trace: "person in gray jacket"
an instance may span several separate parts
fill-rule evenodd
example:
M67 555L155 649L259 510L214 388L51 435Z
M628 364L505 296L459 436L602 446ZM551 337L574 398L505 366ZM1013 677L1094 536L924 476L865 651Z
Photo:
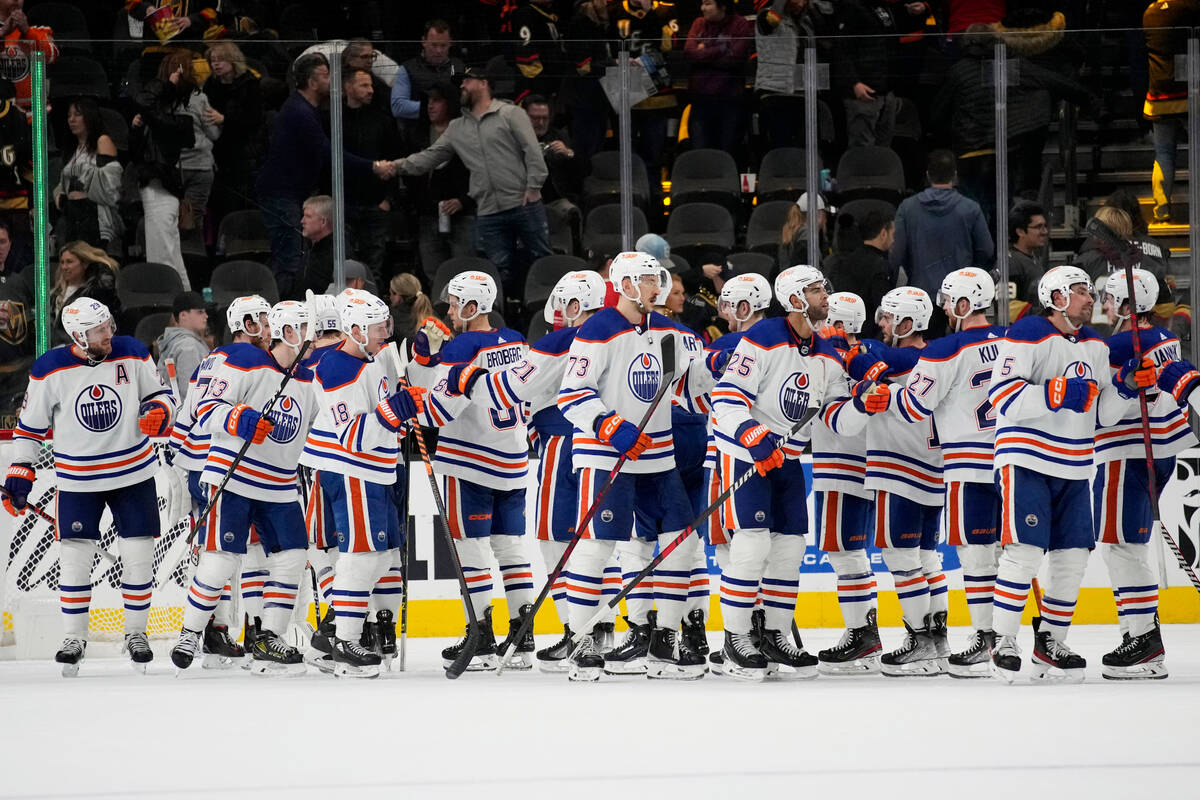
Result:
M520 298L527 264L518 267L514 258L517 242L523 245L528 263L550 253L549 235L546 211L541 199L541 188L549 173L539 144L526 112L511 103L493 98L494 76L477 67L469 67L463 74L461 90L462 115L450 122L446 130L430 147L393 163L400 175L422 175L434 170L457 155L470 173L468 194L476 203L476 248L496 266L501 275L506 298Z
M188 291L180 294L174 299L170 324L156 341L158 352L157 364L162 379L181 401L186 398L190 378L204 358L209 355L210 349L204 337L207 330L207 313L206 304L199 293ZM173 361L175 374L174 380L168 372L167 361Z

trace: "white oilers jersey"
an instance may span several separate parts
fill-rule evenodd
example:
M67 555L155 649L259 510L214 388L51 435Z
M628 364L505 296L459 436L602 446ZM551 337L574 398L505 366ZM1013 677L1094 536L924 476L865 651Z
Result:
M1185 411L1181 409L1169 392L1159 392L1158 396L1147 404L1154 458L1164 458L1175 455L1196 444L1197 440L1190 427ZM1095 462L1104 462L1122 459L1144 460L1144 447L1143 430L1139 403L1135 400L1122 418L1113 426L1097 430L1095 437ZM1152 359L1157 370L1161 369L1166 363L1180 359L1178 339L1164 328L1155 327L1138 331L1143 355ZM1115 375L1118 369L1134 357L1132 333L1126 330L1107 339L1111 371Z
M471 394L471 401L499 411L526 406L531 416L528 424L539 436L572 435L573 427L562 414L557 405L557 398L569 359L569 349L579 329L574 326L549 333L530 346L523 360L510 369L490 373L475 384Z
M246 441L233 432L230 415L241 404L260 412L279 389L285 373L269 352L248 343L237 343L226 348L224 357L213 367L203 396L196 407L196 421L210 436L207 459L200 481L212 485L219 485ZM252 499L278 503L293 502L298 499L296 468L316 411L312 371L298 364L296 370L268 416L274 427L263 443L251 445L227 484L227 491Z
M1068 479L1087 479L1091 477L1096 426L1112 426L1128 412L1130 401L1120 397L1112 383L1108 347L1094 331L1085 326L1072 335L1062 334L1046 317L1026 317L1010 326L994 367L988 396L997 415L994 466L1017 465L1048 475ZM1101 392L1089 411L1079 413L1068 410L1051 410L1047 403L1045 383L1059 376L1093 379Z
M574 468L612 469L619 457L615 448L597 439L595 421L613 412L637 426L645 415L663 379L662 342L667 333L673 335L675 367L673 384L642 430L653 441L637 460L627 460L621 470L633 474L652 474L675 469L672 427L672 398L686 410L696 413L708 413L707 394L714 382L704 361L702 344L695 334L655 311L634 326L616 308L605 308L584 322L570 347L567 368L558 397L558 406L575 428L572 447Z
M892 407L904 420L926 429L931 416L941 447L945 482L993 483L992 467L996 420L988 395L994 365L1005 333L1003 326L983 326L957 332L929 343L920 353L920 360L908 377L907 384L895 393Z
M865 424L856 433L836 432L825 420L826 415L822 414L813 423L811 438L812 466L812 491L840 492L871 499L874 493L865 488L866 466L866 439ZM830 337L825 340L834 346L839 358L843 358L849 344L841 337ZM855 382L843 372L844 387L843 395L848 397Z
M867 456L866 488L898 494L923 505L941 506L943 502L942 454L935 425L932 419L913 424L911 418L905 416L894 396L886 412L873 415L866 426ZM883 347L871 351L893 368L888 378L894 385L893 392L906 384L923 350L913 347L895 348Z
M765 424L776 436L788 437L782 447L786 458L798 460L811 433L811 422L790 436L790 432L810 408L825 408L830 425L836 430L858 431L865 421L865 415L852 408L842 409L848 398L845 374L835 346L817 335L805 340L798 338L785 317L762 320L749 329L732 355L721 379L712 391L715 443L720 453L748 462L754 460L737 438L738 429L748 421Z
M211 435L203 425L196 424L196 407L203 397L211 380L214 367L223 360L228 346L223 346L216 349L203 359L189 379L189 389L178 412L170 437L170 445L174 453L173 464L189 472L198 472L203 470L206 463Z
M337 473L382 485L395 484L400 436L380 423L375 413L377 405L390 397L397 382L386 347L371 360L365 360L344 351L344 344L325 348L314 372L317 401L315 418L298 463L313 469Z
M490 402L477 402L447 393L445 379L449 366L457 364L472 364L494 372L508 370L524 361L527 347L522 335L509 329L466 332L445 343L441 352L442 364L434 369L413 364L408 368L416 383L430 387L422 417L423 424L440 428L433 464L437 472L498 490L522 489L526 483L529 447L523 407L518 403L500 410L490 407ZM473 392L478 400L483 386Z
M147 348L133 337L117 336L112 338L112 352L105 360L93 366L64 346L49 350L33 363L27 392L13 435L15 463L35 463L43 442L52 437L57 480L60 491L93 492L127 487L152 477L158 465L150 439L139 430L139 406L149 401L162 402L173 416L176 408L175 398L161 379Z

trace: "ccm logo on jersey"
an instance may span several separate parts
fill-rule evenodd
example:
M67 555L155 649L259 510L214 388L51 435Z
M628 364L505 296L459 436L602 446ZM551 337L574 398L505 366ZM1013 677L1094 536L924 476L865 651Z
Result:
M302 416L302 410L300 404L288 396L284 396L273 409L269 417L274 426L268 437L281 444L286 444L294 439L301 428Z
M636 397L644 402L652 402L662 380L662 371L659 359L654 354L644 353L633 360L628 371L628 387Z
M1064 372L1065 377L1071 378L1073 377L1087 379L1093 379L1092 367L1087 362L1081 361L1075 361L1068 364Z
M810 398L808 391L809 383L809 376L803 372L797 372L790 376L783 384L780 390L779 399L780 407L785 417L794 422L799 421L809 406Z
M75 413L78 421L86 429L93 432L101 432L111 430L120 418L122 407L121 400L115 389L106 385L92 385L84 388L75 400Z

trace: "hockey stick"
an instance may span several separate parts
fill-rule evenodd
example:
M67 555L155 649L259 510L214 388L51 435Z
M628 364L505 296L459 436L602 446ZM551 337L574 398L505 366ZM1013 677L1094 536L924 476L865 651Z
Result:
M614 608L664 560L710 517L742 486L757 472L757 466L751 466L733 481L722 493L667 545L661 548L659 553L610 600L600 605L596 612L579 631L573 632L573 640L583 632L590 632L594 625L605 617L609 609ZM779 449L820 411L820 407L807 410L780 441L776 449Z
M591 504L576 527L575 531L536 599L529 614L523 620L516 637L511 637L499 645L497 652L499 659L497 675L502 674L507 665L506 650L508 641L515 643L521 641L531 630L537 613L549 594L553 585L560 575L575 547L581 538L628 457L626 453L622 453L597 492ZM661 341L661 354L663 369L663 378L638 427L638 434L642 434L660 403L676 379L674 334L666 334Z
M79 541L84 543L92 549L94 553L112 564L116 564L118 560L117 556L103 548L99 544L88 539L77 539L73 541ZM57 539L57 520L43 509L31 502L27 502L25 508L33 511L36 515L49 524L56 533ZM13 499L13 494L1 485L0 492Z
M1035 603L1035 613L1031 619L1031 623L1035 633L1039 632L1042 619L1043 608L1042 599L1042 590L1038 579L1036 576L1031 579L1031 587L1033 596Z
M1200 580L1183 555L1178 545L1162 523L1146 391L1145 387L1138 387L1138 396L1148 491L1155 527L1165 541L1194 587L1200 593ZM1115 257L1118 268L1125 271L1130 310L1129 321L1134 353L1140 364L1143 352L1139 329L1137 325L1136 298L1132 272L1134 264L1129 252L1132 247L1128 242L1122 243L1111 229L1098 219L1092 218L1085 228L1098 239L1102 253L1111 261Z
M408 610L409 588L409 561L408 552L412 540L409 525L411 518L411 498L410 485L405 486L405 505L404 514L405 537L401 552L401 564L402 590L400 616L399 671L406 671L407 616ZM410 454L411 446L406 436L402 444L402 451L404 459L404 481L409 482L411 463Z
M445 670L447 678L452 680L459 677L470 662L478 648L481 635L479 624L453 535L448 526L448 513L435 476L431 459L419 421L415 420L410 427L415 435L438 513L437 526L445 541L452 558L468 623L464 646L458 657ZM388 351L397 374L400 387L404 389L410 388L405 366L401 361L397 345L393 345Z

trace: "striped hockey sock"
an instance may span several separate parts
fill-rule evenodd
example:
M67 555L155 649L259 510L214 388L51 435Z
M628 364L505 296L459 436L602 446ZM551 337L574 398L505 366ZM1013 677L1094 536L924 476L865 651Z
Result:
M794 618L799 586L799 579L790 580L764 576L761 582L759 596L765 611L765 627L770 630L790 631L791 623Z
M364 590L355 590L335 587L332 591L336 625L336 636L340 639L357 642L361 638L362 628L368 611L370 591Z
M944 572L938 571L924 573L929 589L929 609L931 613L944 612L948 611L948 586Z
M268 571L263 568L252 568L242 571L240 582L240 591L244 610L252 622L255 617L262 618L263 614L263 594L264 586L268 577Z
M620 592L623 587L623 578L620 565L613 560L604 569L600 603L605 604ZM611 623L618 612L619 608L614 608L606 614L604 622Z
M121 587L122 592L126 632L144 632L147 626L150 609L152 593L152 580L144 583L133 584L122 582Z
M379 578L374 587L372 594L373 603L377 611L388 610L396 617L401 604L403 592L403 577L401 567L397 564L389 567L387 571Z
M725 630L741 634L749 633L751 628L751 615L759 596L759 581L742 579L729 574L722 574L720 586L720 603Z
M860 628L866 624L867 613L877 605L877 586L874 574L870 572L838 576L837 591L838 602L847 628Z
M1158 608L1158 586L1154 584L1139 586L1121 586L1115 590L1118 612L1122 625L1122 630L1133 636L1141 635L1152 629Z
M1020 626L1020 621L1031 586L1029 581L1010 580L998 576L995 583L993 609L993 627L998 635L1016 635Z
M902 610L904 620L913 628L921 628L924 624L924 617L930 612L930 590L928 582L921 568L909 570L897 570L892 572L895 583L895 588Z
M475 613L478 619L483 619L486 608L490 606L493 590L493 580L490 569L484 568L468 567L464 565L463 569Z
M508 605L510 617L515 618L520 608L524 605L532 603L534 599L534 591L532 567L530 563L517 563L515 564L500 564L500 570Z
M996 574L969 574L964 570L963 579L967 606L972 625L977 630L991 630L993 625L993 604L997 578Z
M1075 601L1069 601L1045 595L1042 599L1042 615L1043 623L1055 638L1060 641L1064 641L1072 620L1075 607Z

